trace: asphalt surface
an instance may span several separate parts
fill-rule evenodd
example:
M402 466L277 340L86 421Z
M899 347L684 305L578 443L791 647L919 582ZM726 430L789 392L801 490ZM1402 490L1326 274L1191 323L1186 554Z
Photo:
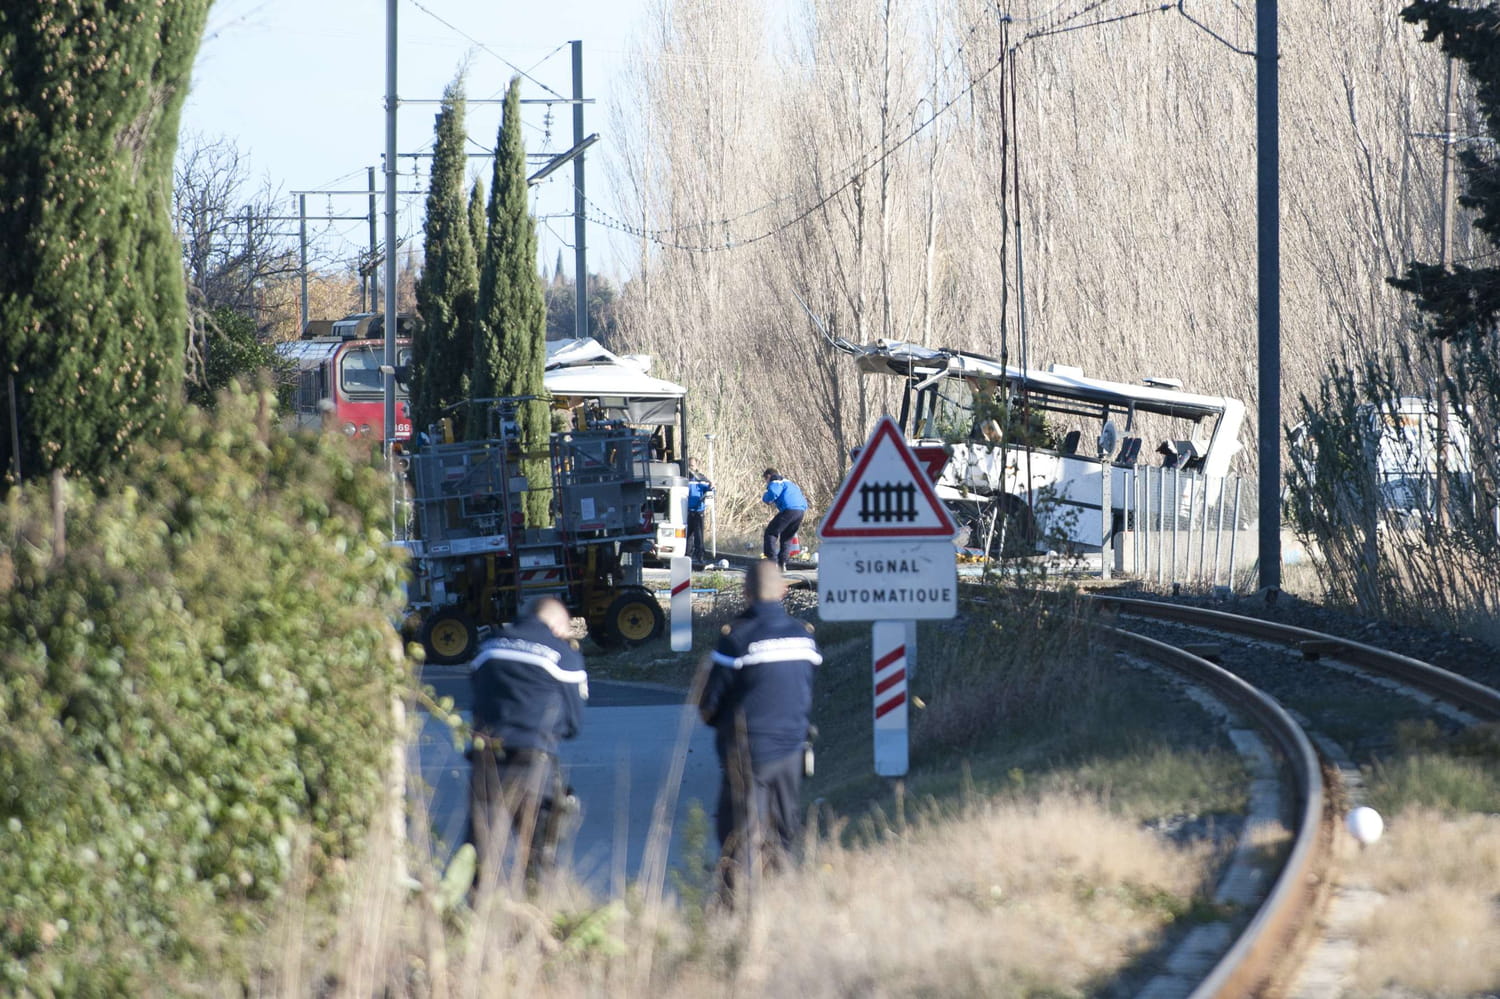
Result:
M581 734L561 748L567 779L582 804L582 821L570 847L574 873L600 895L618 896L640 875L658 798L665 791L676 791L669 840L669 866L679 866L683 859L683 827L693 801L708 813L710 830L719 781L711 731L698 720L695 710L684 706L682 692L646 685L593 680ZM424 713L421 732L411 761L430 791L428 811L436 856L445 857L464 839L467 820L467 787L469 767L446 725ZM422 679L440 696L452 696L457 710L469 721L471 700L467 667L428 666ZM681 784L674 788L668 780L674 759L682 760ZM709 850L717 849L710 835Z

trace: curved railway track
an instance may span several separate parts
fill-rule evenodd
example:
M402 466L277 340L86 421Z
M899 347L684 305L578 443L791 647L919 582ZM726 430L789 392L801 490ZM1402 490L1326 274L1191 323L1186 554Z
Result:
M1317 922L1336 881L1335 847L1348 792L1340 783L1349 761L1329 758L1317 748L1335 741L1309 732L1276 696L1218 662L1220 649L1205 638L1223 639L1225 660L1236 643L1250 646L1241 659L1277 659L1267 647L1279 647L1281 660L1337 667L1339 672L1301 673L1315 684L1353 683L1344 674L1357 674L1386 686L1373 697L1426 700L1421 710L1448 709L1445 725L1500 721L1500 691L1430 663L1351 639L1253 617L1184 604L1107 595L1086 597L1095 612L1094 621L1122 650L1181 674L1189 685L1205 689L1228 710L1254 724L1277 767L1275 775L1257 774L1254 784L1263 785L1259 809L1291 833L1278 870L1267 880L1257 861L1247 857L1232 860L1220 881L1219 894L1229 910L1252 911L1250 917L1194 929L1166 958L1163 971L1138 993L1141 999L1224 999L1268 994L1287 995L1298 966L1317 944ZM1248 760L1258 754L1243 745L1247 733L1237 731L1235 740ZM743 570L754 558L729 555L731 567ZM793 566L793 582L814 588L816 584ZM1246 884L1259 884L1248 899L1243 895ZM1164 641L1161 628L1178 629Z
M1183 970L1157 977L1140 993L1142 997L1190 996L1196 999L1260 995L1272 981L1284 985L1298 960L1295 955L1310 948L1315 936L1310 931L1324 888L1330 884L1334 837L1339 835L1336 808L1341 793L1324 779L1338 780L1339 766L1318 756L1313 740L1285 707L1246 680L1188 649L1210 652L1198 643L1165 641L1141 633L1144 621L1162 622L1259 644L1272 643L1305 660L1329 659L1378 680L1390 682L1455 709L1474 720L1500 721L1500 691L1419 660L1341 637L1210 609L1163 602L1110 596L1088 597L1101 620L1097 623L1121 648L1174 670L1256 724L1278 752L1282 785L1291 791L1282 814L1293 838L1278 872L1254 905L1255 913L1213 959L1211 969L1202 972L1204 940L1216 931L1189 936L1167 961L1167 967ZM1233 863L1224 880L1236 877Z

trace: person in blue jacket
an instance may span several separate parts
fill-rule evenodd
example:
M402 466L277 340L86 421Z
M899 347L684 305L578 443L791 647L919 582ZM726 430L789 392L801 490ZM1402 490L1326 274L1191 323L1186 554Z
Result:
M517 863L534 877L551 867L567 818L577 805L565 788L557 757L559 743L580 733L588 690L587 675L576 643L570 640L571 616L565 605L555 597L540 597L497 636L482 643L472 663L473 725L470 789L470 830L480 871L496 871L511 836Z
M768 468L762 473L767 486L761 502L773 505L777 511L763 533L763 558L775 561L781 569L785 571L790 551L791 541L796 535L806 514L808 506L804 493L796 484L785 478L773 468Z
M695 459L689 460L686 538L687 554L695 568L702 568L707 560L704 544L704 520L708 496L715 491L710 479L701 473Z
M771 868L793 855L801 830L800 788L809 736L814 670L822 660L811 626L789 615L782 605L787 582L773 561L757 561L747 573L745 585L749 607L723 631L715 647L699 701L701 718L716 730L715 744L721 767L721 782L715 828L721 846L720 879L725 888L732 888L738 871L747 871L757 858Z

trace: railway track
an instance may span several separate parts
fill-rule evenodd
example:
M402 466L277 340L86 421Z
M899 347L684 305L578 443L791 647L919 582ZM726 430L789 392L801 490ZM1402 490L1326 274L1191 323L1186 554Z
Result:
M1346 808L1359 803L1359 768L1342 747L1353 742L1362 758L1374 758L1389 750L1397 720L1420 716L1451 732L1477 723L1500 721L1500 691L1433 664L1356 640L1209 608L1108 595L1089 596L1094 621L1125 654L1173 670L1237 720L1229 734L1252 772L1251 811L1239 838L1241 845L1220 878L1214 901L1232 917L1193 929L1159 965L1163 969L1137 993L1143 999L1239 997L1269 995L1299 999L1334 996L1346 968L1318 971L1324 919L1340 886L1339 847L1353 843L1342 826ZM1317 717L1319 709L1302 702L1298 689L1311 689L1331 703L1362 702L1339 727ZM1289 838L1279 854L1279 866L1268 875L1256 829L1284 830ZM788 575L815 588L815 565ZM729 555L731 569L743 570L754 557Z
M1341 637L1205 608L1111 596L1089 597L1102 627L1123 652L1167 667L1203 689L1242 719L1252 719L1277 766L1273 776L1257 772L1250 822L1281 822L1292 835L1278 870L1263 889L1244 891L1256 878L1247 858L1234 858L1219 885L1221 900L1253 909L1248 921L1199 927L1175 949L1162 972L1138 994L1149 999L1188 995L1197 999L1263 995L1274 986L1276 994L1295 995L1295 971L1318 943L1317 916L1338 878L1334 849L1348 792L1339 782L1352 768L1328 736L1308 730L1278 698L1294 697L1284 675L1275 694L1237 673L1254 674L1232 664L1261 660L1266 677L1276 679L1275 658L1302 665L1282 669L1282 674L1302 671L1303 683L1321 688L1355 678L1387 699L1413 700L1452 727L1500 719L1500 691L1419 660ZM1265 766L1265 756L1254 748L1255 739L1240 728L1233 739L1252 766Z

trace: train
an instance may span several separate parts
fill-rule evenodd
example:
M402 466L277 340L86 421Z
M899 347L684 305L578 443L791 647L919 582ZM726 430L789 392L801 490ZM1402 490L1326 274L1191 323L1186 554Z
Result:
M349 437L379 442L384 438L384 385L381 367L384 363L384 318L382 314L363 313L347 316L330 324L309 323L303 338L277 344L276 353L291 369L294 379L291 402L292 420L299 427L319 428L331 422ZM395 440L407 441L413 432L405 386L397 382ZM397 369L404 369L410 362L410 336L416 317L402 314L397 319ZM332 331L327 335L318 335L325 324Z

